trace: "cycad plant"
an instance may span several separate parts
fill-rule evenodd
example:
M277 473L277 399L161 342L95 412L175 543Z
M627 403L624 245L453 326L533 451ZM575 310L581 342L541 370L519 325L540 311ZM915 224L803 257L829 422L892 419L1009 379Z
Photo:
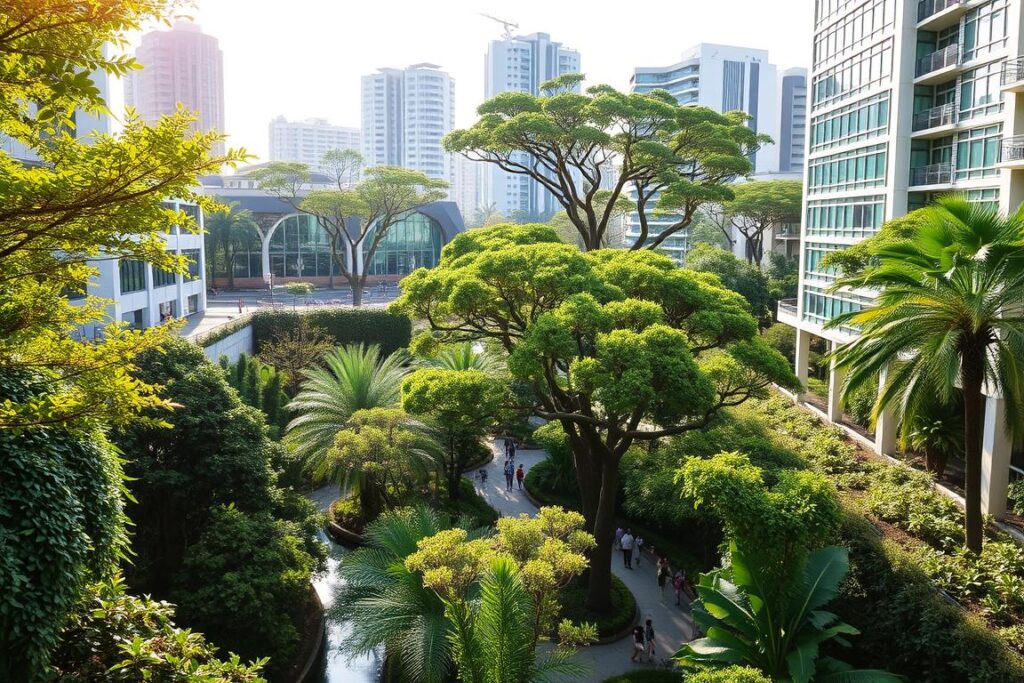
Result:
M397 351L383 358L378 345L365 346L361 344L340 347L328 353L324 360L325 367L311 367L304 371L305 379L298 394L289 404L288 409L295 416L287 427L286 440L302 459L323 455L334 445L335 438L357 410L396 406L399 402L402 379L407 372L408 355L403 351Z
M481 345L470 342L446 346L435 356L425 361L424 366L459 371L478 370L490 374L496 374L505 369L503 362L493 353Z
M1006 426L1015 439L1024 431L1024 322L1020 311L1024 297L1024 209L1007 218L989 207L956 196L943 198L916 213L915 226L906 239L884 240L868 247L869 262L862 271L839 279L837 287L869 288L878 292L874 306L835 318L831 325L858 325L861 335L834 353L838 366L850 369L844 388L846 395L884 373L885 380L874 407L873 420L888 407L912 422L926 404L936 399L949 404L958 388L962 389L964 437L967 548L976 553L982 550L983 528L980 499L984 389L1005 401Z

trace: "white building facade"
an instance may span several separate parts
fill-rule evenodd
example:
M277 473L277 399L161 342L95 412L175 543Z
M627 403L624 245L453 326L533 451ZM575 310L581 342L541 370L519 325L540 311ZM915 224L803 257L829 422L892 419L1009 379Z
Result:
M352 150L361 151L361 130L357 127L345 127L331 124L324 119L316 118L292 122L282 116L278 116L270 122L268 129L269 137L269 159L273 161L300 162L317 171L322 171L321 163L324 153L333 150Z
M855 337L856 329L825 329L827 322L836 316L872 304L872 291L828 291L837 273L820 265L825 254L876 234L883 222L901 216L948 192L963 193L969 200L988 203L1005 212L1015 211L1024 197L1024 44L1021 39L1024 3L1017 0L870 0L866 1L816 0L805 173L799 299L780 304L779 320L797 329L796 373L806 385L811 335L823 338L833 347ZM985 513L1000 514L1005 510L1011 451L1002 423L1003 399L990 395L986 402L982 502ZM886 454L895 451L897 440L897 415L885 414L875 428L875 449ZM835 369L829 373L828 418L839 421L844 410L839 396L844 377Z
M490 42L485 59L485 100L504 92L524 92L539 96L541 83L561 75L581 72L580 57L578 52L552 40L548 33L534 33ZM526 176L508 173L489 163L481 176L481 204L494 206L499 213L510 218L544 220L563 208L541 185ZM523 153L523 161L529 157Z

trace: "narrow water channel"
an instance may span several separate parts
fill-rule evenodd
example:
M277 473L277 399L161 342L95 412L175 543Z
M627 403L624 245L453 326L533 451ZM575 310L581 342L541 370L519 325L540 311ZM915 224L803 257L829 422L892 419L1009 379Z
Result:
M350 659L339 651L341 644L344 643L350 632L350 626L345 622L332 620L328 613L326 629L326 641L318 666L313 675L308 678L306 683L371 683L379 680L382 662L377 653L364 657ZM326 571L322 577L314 582L314 586L326 609L330 609L339 581L338 568L346 549L331 540L322 530L318 537L330 548ZM337 485L331 485L312 492L307 496L325 511L332 500L337 497Z

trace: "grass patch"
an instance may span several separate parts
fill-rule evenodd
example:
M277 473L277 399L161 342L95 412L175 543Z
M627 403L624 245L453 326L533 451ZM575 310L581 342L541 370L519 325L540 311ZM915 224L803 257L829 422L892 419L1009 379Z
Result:
M586 607L586 588L578 577L561 591L559 596L562 606L562 617L578 623L585 622L596 624L599 637L605 637L620 633L632 624L636 611L636 601L631 592L619 578L612 575L611 594L612 609L610 613L595 612Z
M500 516L475 489L472 482L463 478L460 482L460 498L454 502L445 497L440 503L439 508L448 513L455 519L463 515L473 518L479 526L493 526Z

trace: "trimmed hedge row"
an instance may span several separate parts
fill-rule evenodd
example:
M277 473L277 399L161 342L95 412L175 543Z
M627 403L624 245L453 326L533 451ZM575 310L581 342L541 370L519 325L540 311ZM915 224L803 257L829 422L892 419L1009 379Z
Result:
M412 335L412 325L408 317L377 309L319 309L308 311L259 311L251 317L255 349L258 353L263 344L273 338L278 332L290 330L297 326L300 319L304 318L313 326L320 328L333 337L338 345L357 343L380 345L384 355L408 346Z
M215 343L224 339L241 330L250 324L251 319L251 315L246 315L234 319L215 328L203 335L192 337L191 341L202 348L207 348Z

